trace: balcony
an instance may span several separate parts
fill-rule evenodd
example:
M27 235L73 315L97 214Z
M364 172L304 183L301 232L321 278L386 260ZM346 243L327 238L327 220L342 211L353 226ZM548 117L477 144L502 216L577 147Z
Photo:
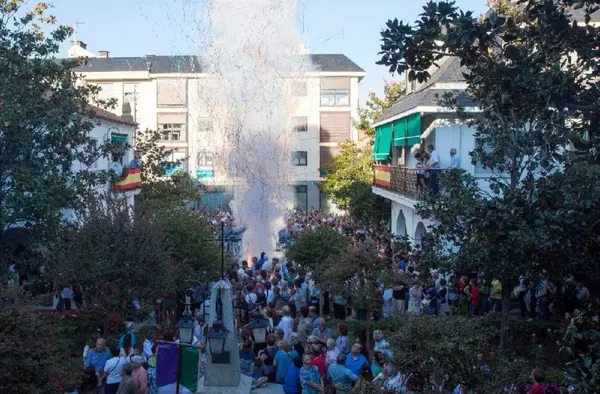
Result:
M426 191L425 179L417 176L417 169L413 168L385 166L375 166L374 182L374 186L381 188L414 200L420 200L424 198Z

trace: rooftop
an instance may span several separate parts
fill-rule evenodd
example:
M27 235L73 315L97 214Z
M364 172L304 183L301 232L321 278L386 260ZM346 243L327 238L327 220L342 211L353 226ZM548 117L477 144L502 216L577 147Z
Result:
M435 70L428 81L416 91L403 96L384 112L376 121L377 123L400 114L418 106L433 106L438 105L439 99L445 92L451 91L451 89L432 89L436 83L456 83L465 81L463 74L467 69L460 66L460 59L455 57L447 57L442 62L439 69ZM457 103L462 106L469 106L473 104L473 101L463 90L456 95Z
M99 119L109 121L115 123L132 126L137 126L136 122L124 116L120 116L98 107L94 106L88 106L87 110L91 118L95 119Z
M202 66L197 56L186 55L170 56L149 55L142 57L118 57L96 58L88 58L83 65L77 68L76 71L81 72L108 72L131 71L148 71L152 74L177 73L199 73L203 72ZM364 70L343 54L314 54L308 55L317 68L322 72L364 72Z

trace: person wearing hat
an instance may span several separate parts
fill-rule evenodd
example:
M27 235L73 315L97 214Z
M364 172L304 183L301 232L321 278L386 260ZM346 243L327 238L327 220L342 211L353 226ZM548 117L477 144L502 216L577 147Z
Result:
M133 370L132 364L127 363L123 365L121 378L121 382L117 391L117 394L137 394L137 388L132 376Z
M137 389L137 394L147 394L148 390L148 385L147 372L142 366L146 360L141 356L138 355L131 357L131 362L133 369L133 380Z

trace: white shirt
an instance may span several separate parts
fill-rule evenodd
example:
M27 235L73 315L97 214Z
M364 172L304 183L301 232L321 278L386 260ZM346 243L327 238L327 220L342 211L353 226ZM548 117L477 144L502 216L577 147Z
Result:
M108 374L106 382L108 384L121 383L121 375L122 369L126 362L126 357L113 357L107 360L105 364L104 371Z
M430 158L427 163L431 168L439 168L440 166L440 158L438 154L434 149L430 154Z
M456 169L460 168L460 157L456 154L453 156L451 156L451 160L450 167L452 169Z
M284 316L279 323L277 327L278 328L284 331L284 340L287 340L291 334L294 322L292 318L289 316Z
M151 357L152 355L152 343L147 338L143 343L143 351L144 355L147 359Z

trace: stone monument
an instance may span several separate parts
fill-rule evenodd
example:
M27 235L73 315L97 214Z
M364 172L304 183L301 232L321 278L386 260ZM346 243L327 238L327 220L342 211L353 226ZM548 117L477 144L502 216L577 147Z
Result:
M251 378L240 373L239 354L237 335L237 330L234 321L231 284L227 281L221 280L212 287L211 295L210 312L207 326L209 331L214 325L220 321L227 330L227 336L225 340L225 351L229 352L229 362L225 363L213 362L223 360L213 360L213 353L219 350L211 348L209 344L210 339L207 339L207 350L206 375L199 380L197 393L208 394L250 394L252 387L252 378Z

